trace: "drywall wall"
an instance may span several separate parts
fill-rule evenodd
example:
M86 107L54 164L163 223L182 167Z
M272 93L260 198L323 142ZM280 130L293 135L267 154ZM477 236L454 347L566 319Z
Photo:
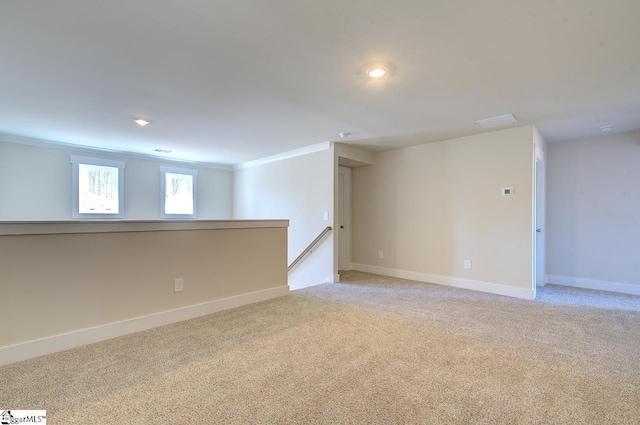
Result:
M234 170L234 200L233 215L235 219L256 218L290 218L288 240L288 259L289 265L326 226L333 226L333 191L334 187L333 176L334 149L327 143L327 149L263 164ZM330 232L317 246L314 250L289 272L289 285L292 290L333 280L333 232ZM324 213L328 213L328 220L324 219Z
M338 165L353 168L369 165L373 163L374 159L374 153L369 151L364 150L355 146L348 145L341 143L335 143L335 152L338 158Z
M4 142L0 141L0 221L39 220L64 220L71 219L71 170L70 155L77 155L120 160L126 161L125 176L125 219L147 220L160 218L160 165L198 169L198 219L231 219L232 199L232 171L161 160L145 159L82 151Z
M149 230L140 222L78 223L64 224L81 228L92 226L101 231L94 233L69 233L68 228L53 234L0 234L0 291L6 311L0 327L0 363L4 363L18 352L23 355L40 354L139 330L287 293L286 258L287 222L220 222L200 221L184 224L185 230L180 230L179 223L151 223L156 227L166 225L169 230ZM30 226L29 231L35 226L45 233L63 225L43 223ZM182 292L174 292L175 278L183 278L184 288ZM1 223L0 230L11 228L13 223Z
M573 141L548 143L547 226L547 281L553 283L640 294L640 262L638 258L640 233L640 132L634 132Z
M378 153L372 166L352 169L352 260L356 269L529 298L533 298L532 279L532 176L534 160L533 126L525 126L478 135ZM507 197L500 195L503 187L514 187L514 195ZM471 270L463 268L465 259L471 260Z

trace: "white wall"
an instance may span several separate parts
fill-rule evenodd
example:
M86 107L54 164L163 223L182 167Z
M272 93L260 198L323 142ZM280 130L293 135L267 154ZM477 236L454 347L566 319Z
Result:
M356 269L528 298L533 297L532 282L532 178L534 159L533 126L524 126L479 135L379 153L373 165L354 169L352 174L353 224L352 260ZM514 195L510 197L501 196L502 187L514 187ZM463 266L464 259L472 260L472 270L465 270ZM378 251L383 251L383 259L378 258Z
M326 226L333 226L334 196L333 166L334 158L333 150L327 143L327 149L263 164L239 169L234 172L234 190L233 215L234 219L255 218L290 218L290 225L288 235L288 262L291 263ZM333 276L333 231L317 246L318 247L289 273L289 285L292 290L321 283L331 281ZM329 212L329 221L324 220L324 212Z
M548 282L640 294L640 261L638 257L640 242L640 131L588 139L548 144L547 201L547 266Z
M126 161L125 176L125 219L138 220L160 219L160 177L159 166L170 165L198 170L198 219L226 219L232 216L232 171L159 160L135 158L98 153L12 143L0 141L0 221L51 220L71 220L71 170L70 155L77 155L122 160Z
M199 221L188 223L161 223L150 226L134 222L95 223L84 221L63 224L47 223L17 226L13 223L0 223L0 294L22 310L3 315L0 330L0 365L181 320L287 294L286 247L287 222L251 222ZM174 292L175 278L183 278L183 292Z
M355 146L347 145L340 143L334 143L336 156L339 158L339 165L354 168L369 165L374 162L374 153L369 151L364 150Z

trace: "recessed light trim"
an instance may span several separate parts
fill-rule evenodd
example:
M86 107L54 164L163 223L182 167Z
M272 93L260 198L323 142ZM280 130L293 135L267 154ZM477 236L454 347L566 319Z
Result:
M386 75L387 71L383 68L374 68L368 71L368 76L375 79L380 78Z
M145 126L149 124L150 122L148 120L140 118L136 118L135 120L134 118L134 122L140 126Z
M155 150L154 148L154 152L166 154L169 154L173 152L172 150L160 149L156 148Z
M350 136L352 134L348 132L343 132L339 133L339 135L341 138L346 138Z

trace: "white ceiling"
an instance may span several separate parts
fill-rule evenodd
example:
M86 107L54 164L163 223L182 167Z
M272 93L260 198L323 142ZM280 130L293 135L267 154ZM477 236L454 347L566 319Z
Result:
M523 123L536 125L549 142L600 135L599 126L613 124L615 133L640 129L640 0L398 0L47 0L0 0L0 133L148 154L156 148L173 150L174 157L230 165L330 140L340 140L338 132L351 132L348 142L378 150L423 143L483 132L474 121L511 112ZM388 77L373 81L364 73L372 64L383 64L392 71ZM133 117L145 117L153 123L143 129L132 122Z

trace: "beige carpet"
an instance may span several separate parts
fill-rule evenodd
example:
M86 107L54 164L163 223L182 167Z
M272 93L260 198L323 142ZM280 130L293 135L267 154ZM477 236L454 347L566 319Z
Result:
M640 297L549 286L540 292L538 301L521 300L355 272L342 272L343 285L322 285L293 292L288 296L43 357L0 368L0 409L47 409L49 424L188 424L249 423L256 424L404 424L409 423L432 424L640 424Z

